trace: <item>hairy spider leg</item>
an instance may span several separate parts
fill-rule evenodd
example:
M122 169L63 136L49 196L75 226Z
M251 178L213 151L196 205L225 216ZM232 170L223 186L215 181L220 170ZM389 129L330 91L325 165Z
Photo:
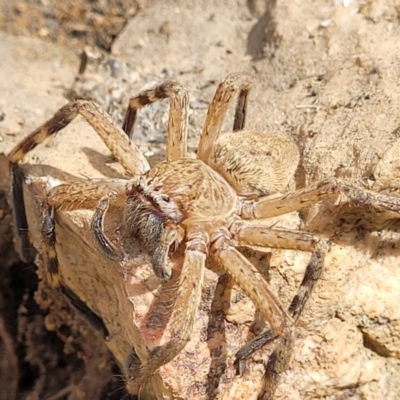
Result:
M321 201L332 200L338 200L341 204L350 203L356 205L368 206L377 211L387 211L400 212L400 198L378 193L365 189L356 187L346 184L334 179L328 179L299 190L271 198L266 197L255 200L242 199L238 205L238 213L242 218L247 219L269 218L305 208L309 207Z
M160 100L170 98L170 108L168 126L166 159L169 161L180 158L186 158L187 154L187 140L189 101L189 95L186 89L178 83L172 81L168 81L151 89L143 91L136 96L131 98L126 112L122 128L128 137L132 138L134 125L136 118L137 110L147 105Z
M325 200L338 200L340 204L347 203L368 206L377 211L387 211L400 212L400 199L396 197L382 194L344 184L337 180L326 180L305 188L277 197L254 200L241 199L238 205L239 210L238 214L245 219L261 219L277 216L311 206L318 202ZM290 232L291 238L287 237L288 232L269 228L257 227L255 222L250 222L244 226L242 222L235 226L234 237L241 246L259 246L263 245L279 248L297 249L312 252L311 258L306 268L305 274L298 291L291 303L288 310L289 315L297 322L316 283L321 275L324 257L329 248L329 244L323 238L318 241L311 235L304 232ZM275 390L279 375L289 363L291 343L290 335L284 335L279 338L279 342L269 359L267 363L264 384L264 398L271 398ZM244 361L264 345L279 337L273 330L268 330L250 341L237 352L235 363L238 375L244 372ZM308 237L313 239L302 248L301 244Z
M234 73L229 75L224 81L219 84L213 99L208 109L206 119L200 139L198 150L198 157L206 163L212 150L214 143L218 138L229 106L236 93L239 92L235 111L233 131L239 131L244 128L247 109L247 104L248 94L252 85L252 79L250 75L245 73Z
M12 149L8 156L10 163L12 194L14 209L15 229L17 237L21 238L22 253L25 257L29 257L28 248L28 229L23 198L23 176L17 164L24 159L25 155L47 139L55 134L72 122L77 115L82 115L92 126L123 167L135 177L138 177L150 169L148 162L139 150L127 137L124 133L114 122L109 115L99 108L93 103L85 101L76 101L66 105L56 112L53 117L34 131ZM70 209L84 208L89 206L88 198L94 193L99 196L96 201L104 194L101 189L99 194L94 183L76 184L75 189L67 185L70 190L66 190L64 194L59 194L65 190L65 186L60 187L51 195L43 199L43 206L42 231L44 242L47 246L49 262L48 268L51 276L56 278L58 270L58 263L55 250L55 234L54 209L60 209L67 204ZM85 190L81 187L83 185Z

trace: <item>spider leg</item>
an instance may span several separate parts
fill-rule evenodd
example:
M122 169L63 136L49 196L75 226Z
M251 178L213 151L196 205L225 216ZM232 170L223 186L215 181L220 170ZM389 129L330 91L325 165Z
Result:
M289 365L291 356L293 352L294 336L295 331L293 329L287 331L279 337L278 342L267 363L265 370L263 382L263 386L257 398L259 400L272 400L279 382L280 375L286 371Z
M14 228L15 234L18 239L18 244L22 260L26 262L32 262L34 258L34 249L30 242L29 231L24 199L24 184L25 176L23 170L16 164L10 163L10 167L11 185L12 189L11 194L11 199L13 206ZM55 236L54 209L48 203L45 188L42 188L41 193L36 193L36 197L40 198L42 211L41 220L41 230L42 242L44 246L44 251L46 255L45 261L50 278L48 282L55 286L59 285L58 276L58 262L55 250Z
M59 267L57 255L55 246L56 242L55 224L54 215L54 208L50 206L47 200L47 196L44 195L44 198L42 204L42 222L41 233L45 247L46 251L47 259L47 270L49 273L51 278L50 280L55 287L59 283L58 278Z
M69 211L83 209L94 209L98 204L100 198L113 193L117 195L113 199L113 204L124 208L126 200L125 192L127 180L121 179L105 180L107 179L95 179L85 180L77 179L67 183L58 185L52 188L48 192L48 203L60 211L64 210Z
M279 338L279 343L269 359L266 370L263 393L258 399L272 399L272 396L277 386L279 374L287 369L291 357L294 333L294 329L293 322L289 315L285 312L278 299L269 290L267 284L255 267L240 253L236 249L230 245L226 237L220 236L211 246L214 256L238 285L250 298L258 309L263 313L270 324L271 328L270 335L270 340ZM235 361L236 366L243 367L243 361L240 359ZM261 397L265 395L268 397Z
M305 188L284 195L271 198L262 198L258 200L249 200L243 199L239 201L238 213L242 218L249 219L268 218L280 215L311 206L319 201L333 199L343 203L350 202L359 205L366 205L378 211L389 211L400 212L400 198L377 193L366 189L357 188L350 185L344 184L336 180L325 180Z
M178 83L169 81L151 89L146 90L131 98L125 116L122 128L128 137L132 138L133 132L132 132L136 118L137 110L149 104L166 98L170 98L170 109L168 125L167 146L167 153L166 157L168 161L180 158L186 158L187 152L187 139L188 119L189 97L187 90Z
M88 180L60 185L55 187L49 191L47 198L48 211L46 215L46 219L43 219L43 226L48 227L44 233L48 232L52 234L47 241L48 252L52 257L52 263L48 265L55 265L57 258L55 247L55 231L54 210L64 210L95 209L90 228L94 238L94 242L97 248L106 256L112 260L116 261L120 261L124 258L118 252L104 233L103 228L104 217L112 201L116 205L123 206L125 201L125 192L126 180ZM51 275L56 273L50 270Z
M277 335L281 335L292 323L291 319L287 314L274 294L269 289L265 280L249 260L233 247L229 232L225 229L220 229L215 238L211 239L211 250L214 257L239 286L250 298L256 307L263 313L270 324L272 329Z
M22 252L27 257L28 229L25 212L23 208L22 175L18 173L17 164L22 161L26 154L48 138L67 126L78 114L82 115L93 127L124 168L136 178L150 169L149 164L136 146L130 142L124 133L113 121L109 115L100 109L93 103L85 101L76 101L66 105L56 112L52 118L38 128L12 149L8 156L10 163L12 182L12 197L15 213L15 229L21 242ZM49 271L51 276L55 276L58 269L55 250L54 209L60 209L64 207L70 209L76 209L88 207L93 203L93 194L98 196L101 187L105 188L107 183L99 184L77 182L74 189L73 184L59 186L45 195L43 201L42 232L44 243L47 248Z
M297 293L290 304L288 311L294 321L297 321L316 283L320 277L322 272L324 256L327 249L327 242L322 242L321 244L315 243L315 249L307 266L304 276ZM266 344L277 338L278 336L274 331L268 330L257 336L243 346L235 355L235 364L238 374L242 375L245 367L244 362L256 351L261 348Z
M330 248L330 244L324 239L316 237L307 232L276 228L270 228L265 226L265 224L256 222L244 223L241 221L236 221L231 225L230 230L235 240L239 246L262 248L274 248L296 250L307 251L313 253L306 268L304 277L299 289L289 308L289 312L294 321L298 319L315 285L321 274L325 255Z
M55 212L65 210L71 211L76 210L91 209L103 206L102 223L104 218L104 214L108 208L104 206L104 197L107 196L116 204L123 205L125 200L125 189L126 181L122 180L77 180L66 184L62 184L49 189L43 188L43 192L39 196L41 200L42 216L42 225L41 229L42 241L44 248L45 261L49 275L49 282L54 286L59 284L58 270L59 268L56 247L56 235ZM96 246L104 236L106 244L110 242L101 231L98 232L92 227ZM99 248L110 258L119 260L123 257L116 257L112 258L103 248ZM99 217L99 211L96 209L93 220L97 222ZM111 243L108 248L113 249Z
M175 243L180 242L183 238L183 234L179 230L178 226L172 223L167 222L164 227L164 230L161 236L160 241L155 249L153 253L152 262L153 269L157 277L163 281L169 280L172 272L170 267L168 265L168 254L171 246Z
M94 237L96 246L105 256L114 261L122 261L124 257L116 250L114 246L104 233L104 227L103 229L105 215L109 208L111 202L114 202L117 196L117 192L109 192L99 200L92 218L91 223L90 229Z
M133 144L119 127L115 123L107 113L103 111L93 103L79 100L69 103L56 112L52 118L34 131L16 146L12 150L8 156L11 163L15 164L22 160L26 154L49 137L55 134L66 126L79 114L83 116L95 130L99 135L112 153L125 169L134 176L138 176L143 174L150 169L148 162L138 148Z
M243 73L232 73L226 77L224 81L220 83L208 110L206 119L201 136L198 149L198 157L206 163L213 146L214 142L218 139L224 119L226 115L229 106L236 93L239 92L235 113L233 131L238 131L244 129L248 94L252 84L252 79L250 75Z
M120 262L123 258L114 247L104 233L103 226L104 218L111 202L115 205L124 206L126 198L126 180L99 180L76 181L72 183L59 185L50 190L48 194L47 201L49 206L56 210L67 210L69 211L83 209L95 209L90 228L94 238L94 242L97 248L106 256L112 260Z
M41 216L40 217L41 224L40 229L41 237L39 253L41 254L48 273L48 283L54 287L59 285L58 266L58 261L55 246L55 233L54 210L49 204L47 200L47 193L45 185L38 185L35 191L35 198L40 201ZM24 184L29 186L29 181L25 181L25 176L21 168L16 164L10 164L12 181L12 198L14 221L14 228L16 235L19 239L20 252L24 261L31 260L27 256L31 256L33 247L30 242L28 225L28 221L26 213L24 198Z
M29 232L24 200L23 182L25 178L24 172L22 170L17 164L10 164L11 189L11 202L13 206L13 217L15 237L17 238L17 245L20 250L19 252L23 261L27 263L34 261L34 250L29 239Z
M307 232L279 228L275 228L268 226L262 221L243 221L237 220L232 223L229 228L233 238L237 243L238 246L242 246L262 248L273 248L299 250L313 252L320 239Z
M290 304L288 312L292 320L296 323L316 283L321 276L325 255L329 248L329 243L306 232L296 231L266 227L264 223L235 221L229 226L233 237L239 246L244 246L262 248L268 247L299 250L313 252L306 268L304 276L297 293ZM292 345L294 338L294 324L290 331L285 331L280 337L277 345L267 362L264 383L263 398L270 398L273 394L278 382L279 374L287 369L292 351ZM244 372L245 360L257 350L278 337L277 332L272 328L251 340L238 351L235 357L235 364L237 371L240 375Z
M166 306L173 311L165 310L171 313L168 324L172 329L172 338L167 344L156 347L149 351L148 359L140 365L136 361L133 368L129 369L130 378L128 384L128 389L130 389L129 384L136 388L141 386L145 380L163 365L171 361L175 356L181 352L190 339L192 332L195 318L201 299L201 291L203 282L206 256L208 247L208 236L201 232L192 232L188 231L186 238L186 246L183 264L179 279L176 285L175 302ZM163 310L158 309L157 313L163 313Z

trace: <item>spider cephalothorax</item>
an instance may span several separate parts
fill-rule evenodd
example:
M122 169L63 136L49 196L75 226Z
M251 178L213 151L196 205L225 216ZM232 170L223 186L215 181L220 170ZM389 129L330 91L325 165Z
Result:
M47 256L50 275L57 275L57 260L53 214L59 210L94 209L91 230L98 249L108 258L119 261L130 256L105 235L104 218L111 204L124 205L123 224L126 236L139 239L146 251L152 253L152 265L155 274L165 286L172 277L176 279L172 299L155 311L155 316L169 315L158 320L168 320L168 341L145 349L141 348L140 355L127 357L127 386L131 393L138 393L159 368L173 359L185 346L191 337L196 314L200 306L204 272L208 258L224 270L251 300L269 324L270 329L247 344L236 355L235 364L240 374L243 370L243 363L249 356L266 343L277 338L276 348L267 362L263 388L259 396L264 399L271 398L277 385L279 373L287 369L293 344L294 328L311 292L321 273L325 255L329 248L328 241L306 232L277 228L266 219L310 206L323 199L347 200L369 205L379 210L400 211L400 200L333 181L321 182L312 186L282 195L295 171L299 160L299 152L294 142L284 136L244 129L247 99L252 79L246 74L231 74L220 84L210 105L200 140L197 159L188 158L186 149L188 106L188 95L185 89L175 82L168 82L146 91L131 99L122 130L94 104L86 101L75 101L63 107L47 122L36 130L9 153L14 181L14 202L18 201L17 165L29 151L64 127L80 113L93 126L115 157L133 177L129 180L91 180L56 186L48 191L44 201L43 240L47 247ZM270 290L267 283L250 261L236 248L249 247L264 251L271 248L294 249L312 253L300 287L287 310ZM133 142L129 139L138 109L161 98L169 98L171 107L168 128L166 160L151 169L147 161ZM234 94L238 94L233 131L220 136L221 126ZM171 253L178 250L180 263L177 275L173 276L169 261ZM23 215L16 215L17 234L26 235ZM151 321L156 320L148 317L148 325L142 328L152 330Z
M169 162L162 162L149 171L140 182L136 189L146 198L150 200L153 204L161 213L164 216L175 223L179 223L186 219L194 217L206 217L223 216L233 211L235 196L235 192L222 177L211 168L201 161L193 159L179 159Z

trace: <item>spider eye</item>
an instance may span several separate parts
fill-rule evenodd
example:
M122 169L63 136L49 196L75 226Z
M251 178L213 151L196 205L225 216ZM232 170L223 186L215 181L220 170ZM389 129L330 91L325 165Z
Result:
M162 201L169 203L170 201L170 197L166 195L161 195L160 198Z

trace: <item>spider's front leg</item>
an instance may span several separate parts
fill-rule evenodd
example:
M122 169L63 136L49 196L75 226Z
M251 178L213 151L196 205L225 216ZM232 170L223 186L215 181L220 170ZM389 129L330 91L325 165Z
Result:
M47 267L49 282L54 286L58 286L60 282L58 258L56 248L56 225L55 218L58 211L90 210L96 207L100 203L98 199L102 199L106 196L112 196L115 204L122 207L125 201L125 180L78 180L72 181L67 184L63 184L50 188L43 185L39 194L35 188L35 198L40 198L41 216L41 234L42 238L41 245L45 263ZM97 244L95 239L94 244Z
M48 275L48 282L53 286L59 286L59 274L58 261L55 248L56 239L55 234L54 208L49 204L46 185L43 183L37 186L32 186L35 190L34 197L39 204L41 215L39 216L41 237L39 253L41 253ZM29 190L31 186L31 180L27 178L22 168L17 164L10 163L11 189L11 200L13 208L14 228L20 253L23 261L28 262L32 262L34 249L30 241L28 219L25 208L24 186L27 186Z
M150 169L149 164L138 148L133 144L130 141L124 133L116 124L107 113L100 109L96 104L86 101L79 100L66 105L56 112L52 118L34 131L16 146L13 148L8 156L10 163L16 164L23 160L25 155L47 139L66 127L70 123L79 115L85 118L88 123L94 128L103 141L123 167L134 176L138 176Z
M56 112L53 117L30 134L16 146L12 150L8 156L10 163L12 182L12 199L14 206L14 216L16 233L21 242L22 252L26 259L30 256L28 250L30 246L28 238L28 227L24 205L23 191L22 187L23 177L18 165L31 150L64 128L80 114L89 122L124 168L134 176L140 176L149 169L149 164L137 147L131 143L125 134L113 121L110 116L99 108L93 103L85 101L76 101L66 105ZM43 197L43 215L42 232L48 261L50 276L56 277L58 269L58 264L55 249L55 227L53 219L54 210L61 209L75 210L94 207L99 199L112 189L106 182L102 184L95 181L78 181L67 185L61 185L47 193ZM120 184L110 186L117 186L117 192L121 189Z
M31 258L26 214L24 206L23 187L23 174L18 165L31 150L61 130L74 120L80 114L89 122L124 168L134 176L139 176L149 170L149 164L137 147L131 143L125 134L113 121L110 116L99 108L93 103L85 101L76 101L66 105L56 112L53 117L30 134L14 147L8 156L10 164L12 196L16 236L20 238L22 254L26 260ZM52 222L53 208L61 208L66 204L73 209L89 207L93 202L89 201L90 193L97 195L96 190L93 186L87 191L80 188L80 184L76 184L74 189L71 185L66 193L62 194L62 189L58 189L59 197L55 194L43 199L44 214L43 219L43 235L51 262L50 272L54 275L58 269L54 251L55 238L54 233L54 223Z
M153 312L161 317L156 319L164 319L165 315L169 316L167 329L170 333L170 340L164 345L158 346L148 351L148 356L146 360L141 360L128 365L127 371L129 376L127 387L133 393L140 392L140 388L145 384L148 378L152 375L163 365L169 362L177 356L183 349L190 339L192 333L196 315L201 299L201 293L204 277L205 261L207 256L209 245L208 235L202 232L195 230L188 226L186 232L186 239L184 259L178 282L169 296L175 299L173 303L166 304L162 304ZM144 328L141 332L144 335L148 334ZM176 228L176 235L180 235L178 227ZM153 327L147 327L151 330Z
M92 217L90 228L96 246L105 256L114 261L122 261L124 257L115 247L104 233L104 219L107 212L109 208L111 203L115 203L118 197L118 193L114 191L110 191L101 197L96 206L95 211Z

